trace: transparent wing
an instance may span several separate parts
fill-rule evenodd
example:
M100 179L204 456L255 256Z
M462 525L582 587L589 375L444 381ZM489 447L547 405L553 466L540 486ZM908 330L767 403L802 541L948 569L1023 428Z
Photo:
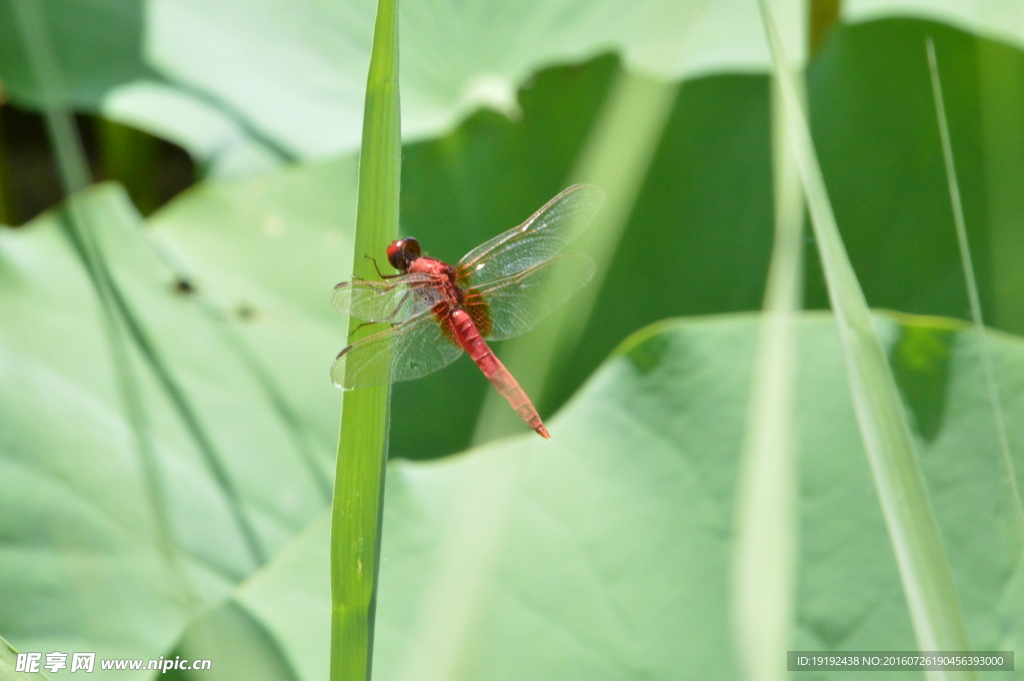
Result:
M457 265L458 281L463 288L472 288L528 269L552 257L579 235L592 219L604 201L604 192L596 186L578 184L568 188L552 199L521 225L495 237L469 252Z
M416 273L403 275L379 282L358 280L337 284L332 297L332 304L338 311L364 321L373 322L401 323L429 310L443 298L439 285L440 279L430 274Z
M528 331L544 317L567 300L591 280L595 270L594 262L587 255L569 253L559 256L519 273L489 283L467 292L464 306L476 323L483 336L490 340L501 340L518 336Z
M462 353L462 349L444 331L441 323L429 312L421 316L361 339L346 348L338 355L331 369L331 380L340 388L347 389L414 379L427 375L444 367L456 360Z

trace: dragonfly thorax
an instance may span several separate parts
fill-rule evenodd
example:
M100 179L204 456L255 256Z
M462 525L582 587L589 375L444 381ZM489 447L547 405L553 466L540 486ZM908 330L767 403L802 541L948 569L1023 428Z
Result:
M427 256L422 256L415 259L409 266L408 274L428 274L440 285L440 289L449 303L453 305L461 305L465 296L457 282L457 274L455 268L446 262Z

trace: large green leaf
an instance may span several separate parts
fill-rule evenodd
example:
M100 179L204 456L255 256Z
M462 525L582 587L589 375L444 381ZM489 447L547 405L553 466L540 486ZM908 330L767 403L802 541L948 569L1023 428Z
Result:
M53 38L66 89L61 93L72 106L95 111L109 90L119 84L156 75L143 61L143 0L37 0ZM0 4L0 74L6 94L21 104L37 107L41 105L39 85L34 79L27 52L14 12L14 2L6 1Z
M287 155L252 131L243 119L221 103L184 88L163 82L146 79L124 84L112 89L104 99L102 114L108 119L125 123L177 144L190 152L195 159L204 163L205 174L218 177L227 177L258 174L270 170L286 160Z
M137 0L79 0L59 2L42 2L63 68L69 102L88 111L101 107L106 115L184 145L216 173L234 174L261 171L291 155L321 156L354 150L358 141L373 5L369 0L342 2L262 0L258 2L154 0L144 6ZM403 4L403 60L404 122L407 139L429 138L442 133L481 106L516 115L516 91L537 69L554 63L577 62L609 49L618 52L630 68L671 78L691 78L715 72L766 72L769 62L755 3L749 0L631 3L624 0L504 3L497 5L411 1ZM935 20L1020 47L1024 42L1024 32L1013 0L981 4L933 0L862 0L843 4L843 19L854 23L905 15ZM38 84L32 81L9 3L0 4L0 74L12 99L23 105L38 106Z
M23 651L95 651L99 657L158 657L178 635L184 622L219 599L304 527L329 498L330 444L319 441L303 415L285 409L272 375L259 373L260 357L242 351L248 341L229 322L242 302L253 325L297 327L276 317L273 301L256 289L240 300L211 301L195 284L183 285L140 230L141 220L119 188L106 184L77 199L88 227L93 230L135 323L133 334L148 341L147 349L112 358L95 292L62 226L62 213L49 214L19 230L0 229L0 484L0 619L3 634ZM111 361L126 363L137 379L135 394L119 391ZM124 413L127 398L142 415L143 428L134 434ZM162 515L169 541L162 540L156 513Z
M504 3L408 0L401 6L403 57L402 65L403 127L406 139L432 137L444 131L481 105L510 113L516 111L515 92L531 73L542 66L586 59L605 50L619 51L628 67L674 80L718 72L766 72L770 63L755 2L751 1L656 0L652 2L556 0ZM174 81L188 84L229 104L264 135L298 156L319 156L354 149L358 141L374 3L364 0L343 3L305 0L299 4L277 0L154 0L149 9L148 56L155 67ZM893 0L863 1L845 11L853 20L908 15L931 18L1023 45L1024 31L1012 2L978 5L937 0L910 3Z
M541 65L585 59L607 49L620 49L632 65L669 78L713 71L763 68L768 60L755 5L747 0L707 3L664 0L640 4L619 0L598 3L567 0L491 4L410 0L401 4L403 128L406 139L435 136L481 105L514 112L517 86ZM252 2L236 0L154 0L150 5L148 53L152 63L170 78L216 95L236 108L261 132L298 156L319 156L353 150L358 143L374 3L364 0L341 3L310 0L299 5L279 0Z
M345 344L345 318L331 308L330 295L334 285L347 277L351 266L355 203L356 159L348 158L329 163L290 169L259 178L205 183L149 219L155 241L163 246L200 292L210 297L236 320L235 329L243 337L267 374L301 420L326 448L333 449L341 393L332 385L329 376L330 362Z
M378 679L735 679L728 624L728 563L733 545L733 497L757 328L754 315L665 322L630 339L551 424L552 442L524 436L432 463L395 462L389 471L375 669ZM795 650L913 649L914 639L894 559L856 426L835 325L830 316L807 313L800 324L800 563ZM930 443L921 436L922 459L975 648L1019 650L1024 641L1024 620L1018 606L1024 587L1007 489L975 337L966 325L926 317L878 318L916 421L941 423ZM321 517L276 558L239 588L228 606L270 635L296 678L314 680L326 674L329 603L326 517ZM1004 396L1010 408L1015 456L1024 461L1024 341L1006 336L992 338ZM867 677L843 671L836 679ZM893 678L919 678L906 671Z
M998 0L991 2L964 2L960 0L846 0L842 5L842 18L852 22L862 22L885 17L897 16L912 17L947 23L978 35L1005 42L1019 48L1024 47L1024 19L1021 15L1019 5L1012 0Z

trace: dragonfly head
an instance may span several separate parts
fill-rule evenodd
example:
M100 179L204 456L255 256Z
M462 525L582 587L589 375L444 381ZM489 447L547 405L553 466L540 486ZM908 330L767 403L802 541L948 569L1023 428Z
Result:
M407 272L412 263L421 256L421 250L418 241L412 237L408 237L394 241L387 249L387 256L390 263L395 269L403 273Z

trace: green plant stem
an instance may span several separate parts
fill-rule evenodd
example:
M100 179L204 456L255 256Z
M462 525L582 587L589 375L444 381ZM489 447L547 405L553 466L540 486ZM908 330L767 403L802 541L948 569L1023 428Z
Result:
M332 516L331 545L332 618L330 675L332 681L367 681L371 675L375 609L388 437L390 388L386 385L356 389L344 394L342 409ZM368 77L359 170L353 276L368 279L377 277L373 263L364 256L380 256L398 232L401 147L398 72L398 31L397 0L379 0ZM352 318L349 328L350 342L380 329L380 325L364 325Z
M966 651L971 649L964 618L912 438L907 418L885 351L839 233L796 86L766 0L760 2L773 57L773 70L785 100L790 139L804 188L826 280L830 302L840 336L855 413L906 598L920 651ZM977 674L970 671L927 671L927 679L977 679Z
M795 401L799 360L798 349L799 312L802 300L804 203L799 174L788 135L786 104L777 79L772 80L772 135L775 235L759 331L736 495L735 538L732 554L731 597L733 624L739 670L748 681L782 681L788 674L777 662L790 646L794 611L798 534L797 436ZM802 40L802 30L792 36ZM794 67L794 79L801 72Z
M0 680L5 681L27 681L32 679L48 681L49 678L46 673L41 671L35 672L16 672L18 651L0 636Z

